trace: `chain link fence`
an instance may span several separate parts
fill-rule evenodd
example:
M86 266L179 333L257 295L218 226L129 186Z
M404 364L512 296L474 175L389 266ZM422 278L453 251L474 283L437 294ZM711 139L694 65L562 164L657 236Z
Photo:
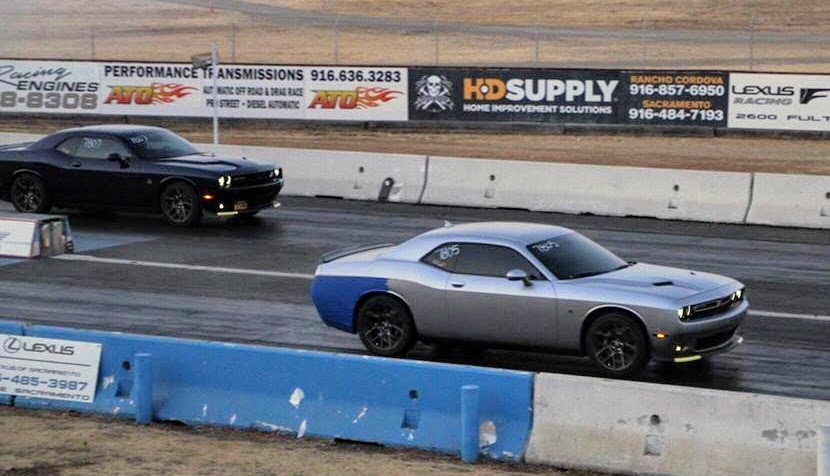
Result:
M639 29L560 29L537 26L502 26L426 21L398 22L329 14L329 18L296 20L268 18L208 24L151 28L109 28L104 26L58 31L32 31L23 37L1 38L0 55L7 57L164 61L187 61L192 54L209 50L211 42L219 43L223 62L314 64L448 65L580 68L715 69L830 73L830 32L782 32L779 24L754 15L746 23L731 30L660 30L644 18Z

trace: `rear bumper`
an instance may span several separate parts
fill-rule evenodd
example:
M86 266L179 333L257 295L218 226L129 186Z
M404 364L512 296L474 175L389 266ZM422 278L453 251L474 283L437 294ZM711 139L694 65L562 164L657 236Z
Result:
M743 342L741 327L748 310L748 302L745 301L739 306L722 315L702 321L685 324L669 333L663 338L658 338L656 334L651 336L652 357L654 360L681 363L699 360L705 357L725 352L732 350Z

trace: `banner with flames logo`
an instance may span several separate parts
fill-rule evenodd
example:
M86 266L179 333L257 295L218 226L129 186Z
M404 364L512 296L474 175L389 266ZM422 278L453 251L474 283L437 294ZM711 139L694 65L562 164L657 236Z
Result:
M193 117L211 117L213 113L212 71L208 69L195 69L188 63L91 62L0 60L0 112L28 112L138 116ZM220 118L302 119L372 121L406 121L408 117L408 81L406 68L320 67L273 65L221 65L218 71L218 101Z

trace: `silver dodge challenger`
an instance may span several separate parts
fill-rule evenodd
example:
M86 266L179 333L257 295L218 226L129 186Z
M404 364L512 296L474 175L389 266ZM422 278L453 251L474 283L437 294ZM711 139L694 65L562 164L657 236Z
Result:
M473 343L488 347L586 354L608 376L627 377L638 373L650 360L688 362L733 349L743 341L739 328L749 309L743 284L733 279L713 274L641 263L627 262L581 234L562 227L528 223L488 222L446 226L422 234L397 245L369 245L326 253L317 267L310 294L323 321L332 327L356 334L373 355L402 356L418 341L429 343Z

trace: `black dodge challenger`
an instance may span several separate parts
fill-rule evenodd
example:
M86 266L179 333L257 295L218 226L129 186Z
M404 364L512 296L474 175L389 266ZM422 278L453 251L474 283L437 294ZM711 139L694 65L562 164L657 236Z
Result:
M205 212L219 216L251 216L263 209L277 206L275 201L283 185L282 168L241 158L217 157L200 152L186 140L168 130L156 127L124 125L107 125L76 128L56 132L34 143L0 146L0 199L11 202L18 211L28 213L46 213L54 206L67 208L160 211L166 221L173 225L184 226L197 224Z

